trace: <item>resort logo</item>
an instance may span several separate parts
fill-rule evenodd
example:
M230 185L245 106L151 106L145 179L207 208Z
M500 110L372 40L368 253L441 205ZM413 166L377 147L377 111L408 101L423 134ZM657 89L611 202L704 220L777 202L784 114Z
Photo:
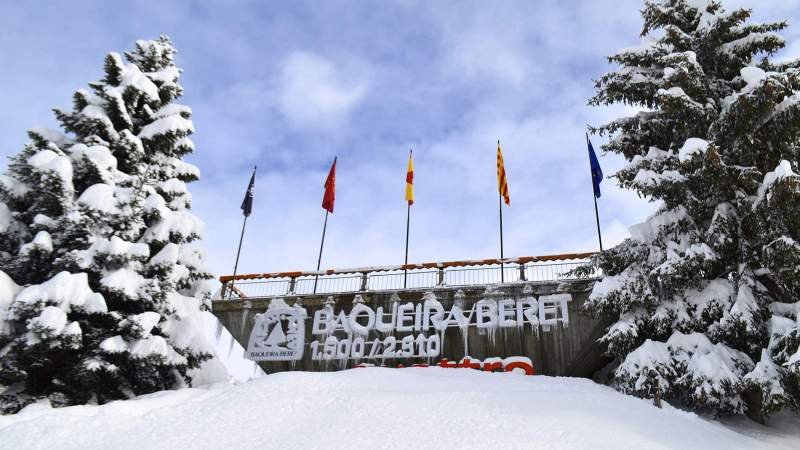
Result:
M269 307L265 313L256 315L254 327L249 340L246 357L254 361L292 361L302 359L304 347L305 325L305 309L298 307L290 307L281 298L272 301Z

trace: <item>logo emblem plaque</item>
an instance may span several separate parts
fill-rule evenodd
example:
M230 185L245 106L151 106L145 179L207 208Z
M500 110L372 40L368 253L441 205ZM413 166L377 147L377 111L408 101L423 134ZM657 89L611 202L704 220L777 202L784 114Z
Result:
M256 315L255 322L249 341L246 355L248 359L255 361L293 361L302 359L305 341L305 312L303 308L291 307L282 301L274 301L265 313Z

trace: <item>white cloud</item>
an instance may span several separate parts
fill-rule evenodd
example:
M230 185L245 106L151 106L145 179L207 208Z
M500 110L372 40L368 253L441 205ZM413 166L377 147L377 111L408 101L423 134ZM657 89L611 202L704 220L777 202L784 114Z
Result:
M278 103L281 112L295 125L308 128L321 129L329 129L341 124L348 116L351 110L363 100L367 91L367 83L363 79L353 78L339 69L330 61L320 56L306 52L293 52L282 63Z
M486 30L470 30L463 33L456 34L449 39L449 54L446 61L448 71L469 77L485 76L491 77L517 85L521 84L529 75L532 69L523 51L518 50L519 44L508 36L499 36Z

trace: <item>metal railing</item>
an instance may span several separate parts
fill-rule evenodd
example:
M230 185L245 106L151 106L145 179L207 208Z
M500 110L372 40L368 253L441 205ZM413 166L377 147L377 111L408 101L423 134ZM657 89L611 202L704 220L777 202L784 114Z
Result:
M292 272L230 276L219 277L224 286L213 298L226 299L257 298L287 296L321 295L343 293L425 289L440 287L456 287L508 283L565 281L597 278L602 276L596 267L579 275L572 272L577 268L586 266L592 253L555 255L506 259L502 261L490 260L419 264L405 266L334 270L319 272Z

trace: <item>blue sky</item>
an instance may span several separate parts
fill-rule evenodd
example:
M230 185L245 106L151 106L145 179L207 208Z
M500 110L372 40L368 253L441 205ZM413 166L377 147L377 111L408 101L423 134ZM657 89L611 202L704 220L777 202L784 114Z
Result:
M334 155L339 155L336 210L330 218L322 267L346 267L402 263L405 227L404 178L408 149L414 147L416 199L412 212L410 262L497 257L499 253L495 156L497 138L503 145L512 203L504 212L506 256L515 256L596 250L597 245L584 131L586 123L599 124L630 112L625 107L591 108L585 104L593 92L593 80L610 69L604 56L639 42L641 0L480 2L337 2L172 2L164 0L127 2L0 2L0 105L0 155L4 158L20 151L26 140L25 130L35 125L56 126L49 109L70 106L73 91L100 77L105 53L130 49L136 39L169 35L179 50L178 65L183 68L184 103L194 110L196 153L190 159L203 172L201 181L191 185L195 212L207 225L206 245L211 268L218 274L231 273L242 217L239 208L252 165L259 165L254 212L248 224L239 273L310 269L315 267L324 212L320 206L325 175ZM625 238L628 227L643 220L655 207L605 180L599 209L606 246ZM785 33L790 46L781 56L800 56L800 0L727 1L729 7L752 5L756 20L787 20L796 24ZM624 164L618 156L609 155L599 158L607 175Z

